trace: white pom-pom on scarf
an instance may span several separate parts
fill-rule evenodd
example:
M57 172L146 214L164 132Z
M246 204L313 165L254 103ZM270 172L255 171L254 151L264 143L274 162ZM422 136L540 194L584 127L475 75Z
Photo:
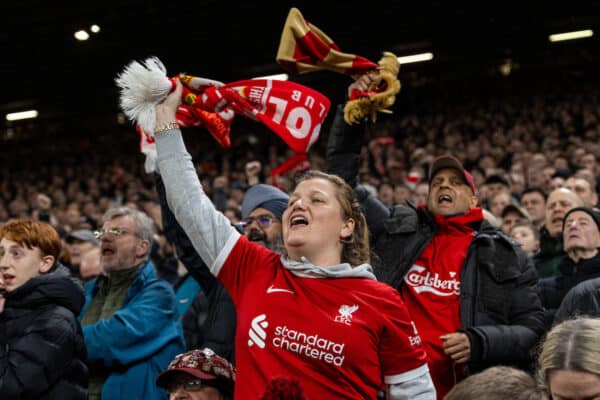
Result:
M155 129L155 106L165 99L170 92L172 85L166 74L166 69L162 62L156 57L147 58L142 64L136 61L131 62L115 80L121 91L120 102L121 107L126 116L131 120L138 123L144 131L152 135Z
M151 174L155 172L156 171L157 159L157 152L155 147L154 145L154 149L149 150L145 153L146 159L145 157L144 167L145 171L147 174Z

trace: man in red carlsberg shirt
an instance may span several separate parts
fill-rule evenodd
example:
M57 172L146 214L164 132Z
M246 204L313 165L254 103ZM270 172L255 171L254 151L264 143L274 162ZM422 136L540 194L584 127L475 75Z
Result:
M386 232L378 238L375 251L381 256L383 265L378 276L398 289L419 331L428 356L428 363L439 399L443 397L454 385L468 374L496 364L512 364L527 367L529 351L543 330L540 300L536 289L537 275L533 266L521 250L507 237L484 220L482 210L477 204L476 190L472 177L453 156L441 156L432 163L430 174L430 190L426 205L416 209L398 205L386 223Z
M438 398L442 399L450 388L464 376L495 365L511 365L526 368L531 364L530 351L544 330L543 311L536 286L538 279L534 265L516 243L483 219L482 209L477 206L476 190L471 176L453 156L441 156L430 165L430 189L426 206L397 205L390 211L357 182L361 147L365 128L363 124L348 125L343 122L343 108L339 106L329 136L327 151L327 172L341 176L352 186L366 216L373 245L373 251L380 259L373 267L378 280L388 283L399 291L416 325L427 353L430 372L436 388ZM366 74L349 86L349 92L354 89L365 90L374 80Z
M405 284L400 288L400 292L421 334L428 356L428 362L438 395L443 396L458 381L464 378L465 372L461 366L470 359L471 347L468 335L461 331L460 310L460 293L461 271L474 235L475 228L483 219L482 209L476 206L478 202L472 177L449 157L435 162L431 170L430 191L427 201L427 208L434 216L437 231L404 277Z

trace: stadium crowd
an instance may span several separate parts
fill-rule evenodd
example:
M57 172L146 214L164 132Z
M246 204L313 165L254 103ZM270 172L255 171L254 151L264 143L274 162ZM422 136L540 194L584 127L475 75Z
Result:
M254 122L240 121L233 125L231 150L221 150L201 128L184 129L185 147L171 141L177 130L158 133L159 172L146 174L131 126L99 122L90 134L72 131L60 134L49 125L42 136L21 128L19 136L1 141L5 169L0 170L0 267L5 299L0 300L0 317L1 339L7 343L23 329L23 299L41 299L17 289L26 287L33 293L49 281L40 277L60 274L62 290L71 291L70 301L28 320L27 324L49 330L51 319L60 319L69 337L59 343L72 350L58 354L48 351L57 334L48 335L38 355L27 354L27 342L17 345L18 357L5 349L0 356L0 398L93 398L97 399L140 398L215 399L232 397L237 376L246 394L252 363L246 349L260 345L261 320L248 316L247 296L230 270L230 264L244 265L243 251L283 263L308 263L303 255L294 260L286 231L269 231L286 219L285 208L309 214L301 189L325 177L310 175L295 188L297 178L308 169L340 174L355 191L369 226L373 271L360 276L379 280L396 288L407 309L450 309L444 331L435 331L436 317L408 317L407 326L416 326L418 345L405 353L429 364L429 372L418 363L402 370L385 362L378 370L386 382L369 381L368 370L360 370L362 385L346 392L327 386L328 396L364 396L379 389L392 398L434 399L433 383L440 399L500 398L594 398L600 395L599 343L600 291L600 215L598 192L600 185L600 96L596 86L566 79L547 89L532 84L513 88L499 82L486 93L440 93L433 87L415 89L415 94L402 92L392 115L357 127L354 145L335 140L347 130L337 131L332 121L308 155L309 162L274 178L271 172L292 155L282 142ZM188 154L205 194L233 226L214 252L200 240L207 233L193 223L175 199L185 191L173 183L178 173L163 154ZM424 265L442 279L433 266L440 263L461 277L460 287L441 303L423 303L410 288L416 265ZM267 398L310 398L320 377L304 381L290 372L281 378L270 372L268 385L253 388ZM14 247L41 252L22 256L50 264L21 280L11 265ZM15 361L38 363L27 371L9 371ZM250 339L236 337L236 323L250 328ZM334 245L334 264L344 265L345 253ZM76 291L68 277L86 282L85 293ZM476 278L466 273L465 267L487 269ZM374 359L390 355L386 349L373 348ZM50 223L58 235L47 233L38 221ZM461 195L474 204L456 208ZM341 278L325 276L331 290ZM462 315L470 305L474 317L466 322ZM356 155L357 165L345 168L351 153ZM353 311L339 311L349 325ZM511 294L512 298L490 296L500 290ZM340 242L363 240L343 235ZM445 212L446 195L454 208ZM423 246L410 247L414 236ZM281 291L302 290L292 284ZM82 378L85 362L90 379ZM248 247L253 241L268 249ZM287 275L275 284L290 283ZM45 389L31 389L34 381ZM48 371L65 371L62 377Z

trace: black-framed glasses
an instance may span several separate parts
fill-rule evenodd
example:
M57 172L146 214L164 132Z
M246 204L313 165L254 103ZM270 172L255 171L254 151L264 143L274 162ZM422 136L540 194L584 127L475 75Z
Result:
M179 380L176 380L166 385L167 392L172 393L176 391L181 387L186 391L198 391L205 387L217 387L215 383L210 380L192 379L194 380L187 380L183 381Z
M262 227L266 227L272 224L272 222L277 219L273 216L269 215L264 214L266 215L260 215L253 217L248 217L240 221L239 224L243 229L247 229L247 227L251 225L253 222L257 222L258 225Z
M107 234L109 234L115 237L119 237L129 233L131 233L131 232L124 228L116 227L114 228L97 230L93 232L94 236L98 239L100 239Z

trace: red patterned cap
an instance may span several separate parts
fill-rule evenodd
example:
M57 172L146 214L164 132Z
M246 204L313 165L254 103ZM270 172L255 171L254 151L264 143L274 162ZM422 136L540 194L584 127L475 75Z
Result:
M215 352L208 348L200 349L196 349L178 355L172 360L167 369L160 374L156 380L156 384L161 387L165 387L175 372L185 372L199 379L212 380L219 379L232 387L235 380L235 367L228 361L222 357L218 356Z

